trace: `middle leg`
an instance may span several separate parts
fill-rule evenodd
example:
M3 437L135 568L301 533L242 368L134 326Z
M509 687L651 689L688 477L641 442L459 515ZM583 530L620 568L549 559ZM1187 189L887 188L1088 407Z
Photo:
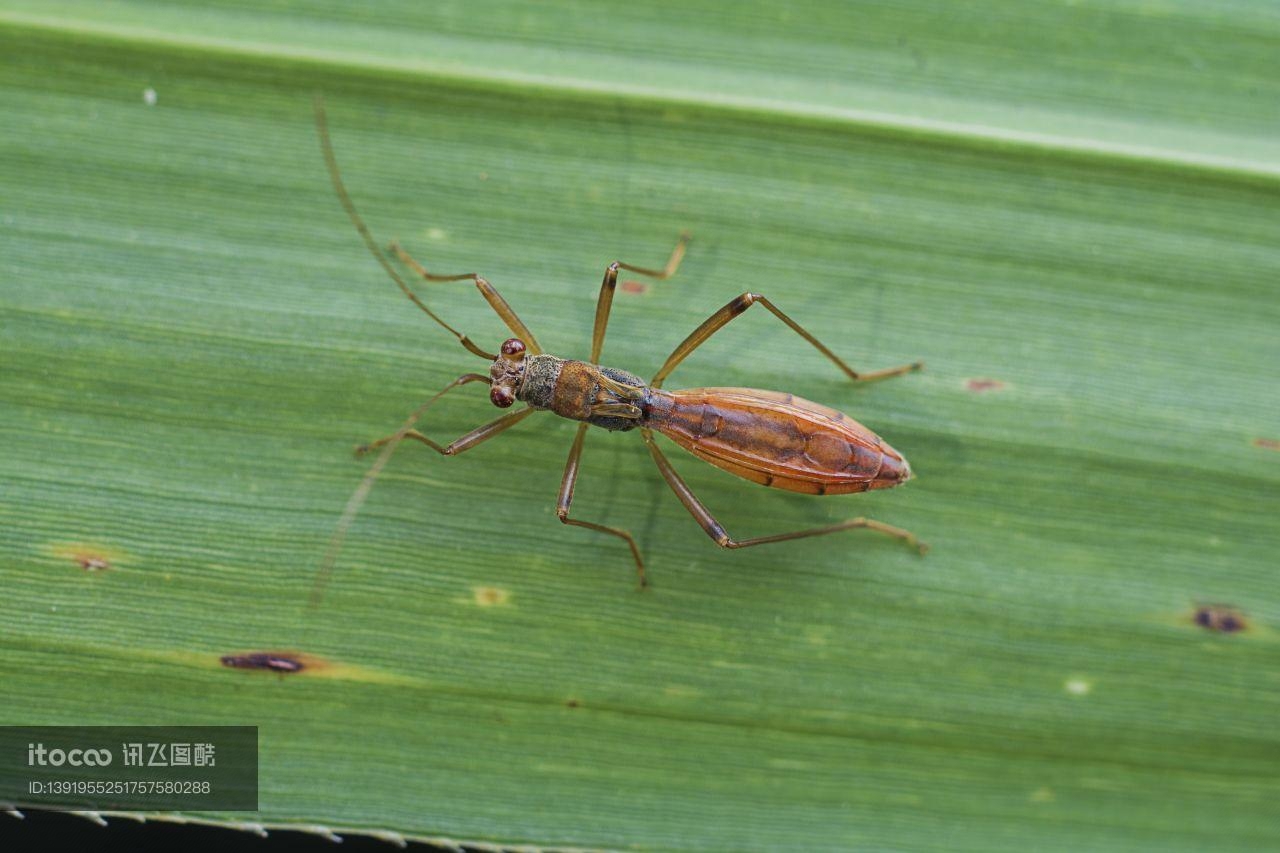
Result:
M871 381L886 378L921 369L924 363L918 362L870 372L857 372L802 326L779 309L767 297L747 291L714 313L687 337L672 353L650 383L653 388L660 388L664 380L682 361L716 332L756 303L760 304L807 341L832 362L853 381Z
M674 275L684 255L690 236L688 232L682 232L665 266L661 270L635 266L617 261L610 264L606 269L598 299L593 328L593 335L590 364L598 364L603 345L619 269L665 281Z
M613 535L625 540L629 546L636 564L640 587L645 588L648 583L643 561L636 542L629 532L622 529L570 518L569 513L578 474L585 436L589 423L580 423L567 462L557 502L557 515L563 523L586 528Z

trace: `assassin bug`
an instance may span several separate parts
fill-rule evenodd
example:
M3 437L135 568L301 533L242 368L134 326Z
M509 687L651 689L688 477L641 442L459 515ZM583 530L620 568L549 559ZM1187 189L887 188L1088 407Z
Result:
M747 539L733 539L677 473L653 439L656 430L706 462L757 484L806 494L833 495L893 487L913 476L905 457L871 431L839 411L788 394L744 388L700 388L667 392L662 386L669 374L703 342L753 305L760 304L830 360L853 382L877 380L921 369L921 362L870 372L857 372L764 296L749 292L736 297L704 321L674 350L648 384L632 373L598 364L620 269L663 281L676 273L689 238L682 234L665 266L658 270L615 261L607 266L597 301L590 357L587 361L560 358L544 352L537 339L497 290L479 274L440 275L431 273L394 242L388 250L426 282L471 282L513 334L495 354L487 352L435 314L409 287L364 224L344 186L330 140L322 99L315 99L315 119L322 154L339 201L374 258L409 299L470 352L490 362L488 374L468 373L460 376L414 411L397 432L358 449L362 452L383 449L349 501L327 550L311 601L317 601L349 527L376 478L403 439L418 441L445 456L460 454L500 434L541 410L580 422L567 461L557 501L557 516L563 523L609 534L625 541L631 551L642 587L647 584L643 558L629 531L571 517L570 511L587 429L592 425L611 431L638 431L666 483L701 527L722 548L738 548L865 528L893 536L924 553L927 547L906 530L861 517L830 525ZM444 446L413 428L425 411L447 392L473 382L488 383L490 402L502 409L520 401L526 406L474 429Z

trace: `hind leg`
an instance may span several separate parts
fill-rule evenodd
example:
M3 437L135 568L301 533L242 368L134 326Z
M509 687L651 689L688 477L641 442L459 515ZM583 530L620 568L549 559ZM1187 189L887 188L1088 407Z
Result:
M835 524L779 534L740 540L732 538L681 478L653 440L652 433L646 429L642 429L642 437L663 477L681 502L703 529L719 546L730 549L744 548L762 544L785 541L829 534L851 529L863 528L876 531L902 541L924 555L929 547L909 531L870 519L859 517Z

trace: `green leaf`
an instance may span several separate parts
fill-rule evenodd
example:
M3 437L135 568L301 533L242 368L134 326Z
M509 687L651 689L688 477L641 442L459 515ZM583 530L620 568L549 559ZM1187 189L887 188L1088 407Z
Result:
M30 3L0 2L0 310L3 320L0 492L0 724L247 724L261 727L261 813L171 814L166 817L558 848L1272 849L1280 772L1277 554L1280 493L1278 122L1280 19L1268 3L648 4ZM333 196L312 129L311 97L323 91L345 180L378 239L397 237L435 271L484 273L555 354L586 357L599 278L610 260L659 265L683 228L695 238L675 279L619 289L604 361L648 377L695 324L743 290L764 294L860 369L925 359L925 373L854 387L782 323L752 310L698 351L667 385L742 385L788 391L848 411L908 455L919 479L891 492L819 499L760 489L670 448L673 463L732 534L746 538L864 515L913 530L934 547L926 558L865 531L738 551L717 550L665 487L635 434L589 434L574 514L635 532L654 584L641 594L622 541L558 524L553 505L574 426L543 414L457 459L403 446L354 524L321 607L305 607L327 539L368 464L351 447L395 430L418 403L480 362L412 307L371 261ZM509 334L468 283L420 286L431 307L488 349ZM422 428L446 441L495 415L476 385L442 400ZM311 665L288 677L222 667L221 655L253 650L296 651ZM1226 633L1195 623L1203 605L1230 607L1245 629Z

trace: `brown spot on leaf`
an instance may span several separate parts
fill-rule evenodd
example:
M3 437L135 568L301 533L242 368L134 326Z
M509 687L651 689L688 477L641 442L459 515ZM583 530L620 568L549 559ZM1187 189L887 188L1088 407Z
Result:
M303 671L307 665L299 655L289 652L251 652L247 653L225 655L220 658L221 665L230 668L272 671L283 674L291 674Z
M1224 633L1233 633L1247 629L1247 622L1242 612L1235 608L1228 605L1212 604L1198 606L1192 619L1195 624L1207 630Z
M1253 445L1257 447L1276 451L1280 451L1280 440L1268 438L1258 437L1253 440Z
M483 586L473 588L473 592L475 603L481 606L499 606L504 605L510 600L510 593L507 589Z
M90 573L104 572L113 569L123 560L127 560L126 554L118 550L93 543L79 542L77 543L56 543L48 546L48 552L60 560L66 560L83 570Z
M999 380L988 378L972 378L965 381L965 386L968 391L975 393L984 393L998 391L1002 390L1006 387L1005 383Z
M576 699L570 699L565 702L567 708L574 709L580 707L580 702Z
M620 287L623 292L631 294L642 294L648 291L648 287L645 283L635 280L625 280L620 283Z

